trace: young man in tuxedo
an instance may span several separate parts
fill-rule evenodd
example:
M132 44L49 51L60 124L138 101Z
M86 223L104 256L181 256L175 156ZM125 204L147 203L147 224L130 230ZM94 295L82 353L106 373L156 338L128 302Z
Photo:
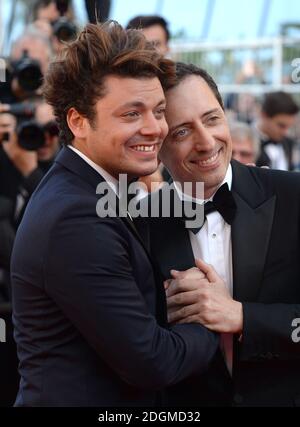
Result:
M193 200L197 204L204 204L205 219L202 228L188 230L182 218L149 218L147 231L152 252L159 264L167 286L168 319L171 324L193 323L198 322L213 331L221 333L220 349L206 374L199 376L191 376L188 381L170 390L171 404L190 405L292 406L300 404L300 345L293 340L296 319L300 317L300 270L299 266L300 250L300 176L292 173L249 167L231 159L232 143L221 97L215 82L205 71L192 65L177 64L177 82L166 93L167 105L166 116L169 127L169 132L159 155L176 183L194 182L204 182L204 200ZM202 259L205 263L196 263L210 283L199 281L192 284L186 281L187 272L183 271L195 266L195 259ZM190 198L181 192L177 183L176 196L185 203ZM162 189L156 196L158 203L163 195Z
M174 64L162 57L140 32L135 30L125 31L117 23L109 22L102 26L90 24L83 30L76 41L68 45L52 65L47 75L44 90L46 100L53 106L60 130L60 137L65 146L58 156L54 165L33 195L18 231L12 257L13 314L20 366L21 382L15 406L152 406L162 403L162 389L206 368L218 347L218 335L197 324L168 327L164 287L161 278L154 268L152 260L129 215L116 217L99 215L98 204L99 183L115 195L119 195L119 174L126 174L129 179L150 174L157 168L157 155L168 129L165 119L165 97L163 91L174 79ZM114 212L109 200L108 207Z
M295 149L296 141L289 136L290 129L295 125L297 116L299 112L299 107L291 95L284 92L280 91L266 94L262 102L261 109L258 120L254 127L254 129L260 141L260 154L257 160L257 166L267 166L274 169L290 171L294 170L293 155Z

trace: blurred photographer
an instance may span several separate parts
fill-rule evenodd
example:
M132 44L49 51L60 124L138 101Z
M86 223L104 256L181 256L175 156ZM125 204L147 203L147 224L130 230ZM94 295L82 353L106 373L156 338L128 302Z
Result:
M44 20L49 22L50 23L54 22L59 18L60 14L58 9L57 8L56 1L54 0L36 0L33 6L32 13L32 19L33 21L40 20Z
M10 57L6 60L6 82L0 84L0 100L1 104L14 104L35 99L41 96L41 88L43 76L47 70L52 56L52 47L50 42L46 35L37 28L32 27L27 30L23 36L16 40L12 47L11 53ZM11 110L5 105L0 105L0 112Z
M54 52L57 53L63 48L65 42L68 42L76 38L78 29L74 22L74 16L71 3L69 0L37 0L34 5L32 14L33 22L40 26L42 21L46 22L52 26L52 35L51 40Z
M12 225L12 220L14 212L14 201L9 195L10 191L9 188L11 183L7 180L6 182L1 176L0 181L0 185L2 184L7 187L4 192L0 191L0 303L7 302L10 300L9 289L9 270L10 258L15 235L15 231ZM0 153L2 149L1 142L4 135L14 130L16 123L16 119L9 114L0 114ZM2 162L0 162L1 165L0 170L0 175L2 172Z
M22 218L25 209L31 195L51 166L59 148L58 129L54 120L52 109L47 103L43 102L36 106L35 120L18 122L16 117L9 113L0 113L0 303L10 301L9 269L10 263L10 258L16 230Z
M4 196L0 196L0 304L4 302L10 301L9 277L9 273L10 259L15 235L15 231L12 225L11 226L10 218L13 212L13 202Z
M7 198L13 202L14 206L13 216L11 218L11 222L16 228L30 197L42 178L49 169L59 149L58 130L56 125L51 107L44 102L37 105L35 115L35 120L17 122L16 118L12 115L7 113L0 114L0 195Z

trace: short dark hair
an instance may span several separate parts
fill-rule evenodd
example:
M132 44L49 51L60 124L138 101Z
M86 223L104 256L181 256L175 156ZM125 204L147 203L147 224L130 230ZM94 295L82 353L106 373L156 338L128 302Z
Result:
M182 81L191 76L197 76L203 79L207 84L212 91L216 98L222 109L225 110L223 100L216 83L209 73L203 69L193 64L187 64L180 62L176 62L176 79L174 84L170 85L167 89L171 89L179 85Z
M140 15L131 19L128 23L126 28L129 29L143 29L148 28L155 25L160 25L163 29L166 35L166 37L167 43L170 39L170 32L169 30L167 21L162 17L158 15Z
M68 145L75 137L69 128L66 117L69 109L73 107L81 114L88 119L93 127L96 113L94 108L97 101L105 95L105 77L109 75L115 75L123 77L144 78L158 77L164 90L170 86L175 78L175 65L172 61L163 57L144 36L140 30L124 30L116 21L108 21L103 24L88 24L79 35L75 41L66 46L49 68L45 77L44 90L45 99L53 107L60 131L61 142Z
M299 107L294 100L291 95L282 91L277 91L279 92L274 92L266 94L263 100L262 105L262 110L268 117L272 118L278 114L295 115L299 112Z

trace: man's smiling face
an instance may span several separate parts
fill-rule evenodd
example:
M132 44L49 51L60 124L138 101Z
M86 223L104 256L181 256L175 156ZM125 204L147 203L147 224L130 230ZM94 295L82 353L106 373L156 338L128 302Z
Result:
M226 118L223 110L213 92L204 79L196 75L190 75L185 78L174 88L166 93L167 103L166 117L169 127L169 133L160 152L160 158L169 170L174 180L182 183L187 182L205 182L205 198L211 197L220 185L225 177L232 153L232 142Z

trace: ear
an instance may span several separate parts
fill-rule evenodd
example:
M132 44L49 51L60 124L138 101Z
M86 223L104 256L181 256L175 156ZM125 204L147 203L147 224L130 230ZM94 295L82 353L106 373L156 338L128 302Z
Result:
M67 122L70 129L75 137L76 138L83 139L87 137L87 132L89 124L87 119L80 114L76 109L72 107L68 110L67 115Z

